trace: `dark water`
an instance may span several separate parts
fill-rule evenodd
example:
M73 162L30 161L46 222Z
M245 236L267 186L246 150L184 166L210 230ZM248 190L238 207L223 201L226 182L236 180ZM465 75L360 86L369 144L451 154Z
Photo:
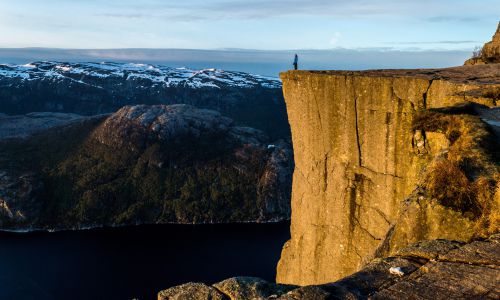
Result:
M190 281L213 283L232 276L255 276L274 281L276 267L283 244L289 237L289 222L274 224L242 224L194 226L190 225L153 225L119 228L110 228L73 232L0 233L0 299L130 299L134 298L147 299L156 299L157 292L170 286Z

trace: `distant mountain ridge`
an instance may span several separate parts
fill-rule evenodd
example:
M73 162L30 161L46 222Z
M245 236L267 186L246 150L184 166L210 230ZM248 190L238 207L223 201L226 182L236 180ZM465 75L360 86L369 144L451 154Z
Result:
M201 108L214 109L235 120L238 125L248 126L263 130L273 138L289 137L289 128L279 79L246 73L213 69L194 70L186 68L173 68L159 65L122 63L69 63L45 61L19 65L0 64L0 113L14 115L45 111L73 113L84 115L93 115L114 112L126 105L143 104L188 104Z
M147 64L127 63L117 63L107 62L95 63L91 62L85 63L75 63L49 62L43 61L20 65L16 65L4 64L0 65L0 76L15 78L19 78L25 80L35 80L43 78L62 79L67 78L78 83L87 84L94 80L112 77L129 80L133 80L142 79L163 84L169 87L174 86L186 86L194 88L201 88L205 87L214 88L221 88L229 86L234 86L250 88L259 86L266 88L281 88L281 83L279 78L275 78L234 71L226 71L213 68L208 69L196 70L183 67L181 68L174 68L163 66Z

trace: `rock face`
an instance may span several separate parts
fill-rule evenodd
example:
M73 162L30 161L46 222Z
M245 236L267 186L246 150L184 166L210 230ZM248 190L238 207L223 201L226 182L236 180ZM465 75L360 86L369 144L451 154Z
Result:
M225 134L231 130L230 134L237 138L244 139L243 135L234 134L239 128L233 128L233 120L223 116L218 112L211 110L199 109L186 105L173 105L169 106L159 105L154 106L142 105L135 106L126 106L110 116L95 132L95 138L101 143L111 147L126 148L130 148L134 150L139 150L147 146L148 142L157 140L167 143L172 143L177 139L189 136L195 139L205 136L217 136ZM250 134L249 138L254 137L253 143L261 143L266 137L260 132L256 130L253 136ZM249 140L243 140L243 142L249 143Z
M464 65L488 64L491 63L500 63L500 21L498 27L491 41L485 44L482 49L479 57L474 57L466 61Z
M498 299L500 295L500 290L498 286L498 279L500 275L500 238L497 234L487 239L477 240L467 244L460 242L444 240L423 241L402 249L393 256L382 259L376 259L367 264L362 270L340 280L322 285L302 287L269 283L257 278L234 278L209 286L198 283L192 283L171 288L160 292L158 296L158 300L177 299L208 299L205 291L217 291L215 299L226 299L235 300L258 299L304 300L317 299L405 299ZM193 298L181 298L187 293Z
M0 184L4 188L0 194L0 221L3 229L27 229L36 228L59 229L154 223L214 223L237 222L270 222L290 219L290 197L293 156L290 145L281 140L272 142L261 130L236 126L233 120L213 111L179 104L170 106L160 105L151 106L145 105L127 106L112 115L92 118L35 134L29 139L9 139L0 141L0 165L2 170Z
M422 111L447 107L466 101L474 102L487 111L499 101L495 93L485 92L500 88L500 65L484 65L435 70L389 70L356 72L338 71L291 71L281 74L284 94L291 126L295 160L295 169L293 177L291 239L285 244L278 267L277 281L281 283L304 285L332 282L357 271L377 255L391 253L412 242L424 239L446 238L463 240L471 238L477 230L464 212L435 200L432 195L417 193L431 161L451 159L452 150L446 150L453 134L442 135L437 128L415 124L415 117ZM410 230L419 230L419 235L413 235ZM497 168L483 173L497 173ZM466 133L455 133L466 138ZM452 118L461 118L461 112ZM452 147L458 147L460 143L454 143Z
M0 65L0 113L15 115L44 111L73 113L83 115L93 115L114 112L125 105L144 104L187 104L202 108L217 110L236 121L238 125L251 127L263 130L273 139L289 137L289 129L280 81L276 78L272 78L244 73L212 69L192 70L185 68L171 68L163 66L138 64L35 62L25 65Z

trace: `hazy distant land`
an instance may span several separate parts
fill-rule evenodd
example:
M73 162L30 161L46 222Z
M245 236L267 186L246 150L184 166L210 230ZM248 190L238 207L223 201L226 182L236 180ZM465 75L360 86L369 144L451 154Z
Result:
M42 48L0 48L0 63L22 64L34 61L95 62L135 62L166 65L172 67L187 67L199 69L210 68L239 71L277 77L279 72L290 69L294 53L299 53L299 69L346 69L353 70L391 68L432 68L462 65L464 60L470 56L471 52L454 50L447 51L415 50L397 50L380 48L355 50L349 49L317 50L280 50L270 51L235 49L210 50L168 49L64 49Z

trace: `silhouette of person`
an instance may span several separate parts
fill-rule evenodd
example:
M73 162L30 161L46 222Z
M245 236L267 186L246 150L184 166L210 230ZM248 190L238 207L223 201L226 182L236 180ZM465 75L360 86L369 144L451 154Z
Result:
M298 68L298 56L299 55L295 54L293 65L295 70L299 69Z

